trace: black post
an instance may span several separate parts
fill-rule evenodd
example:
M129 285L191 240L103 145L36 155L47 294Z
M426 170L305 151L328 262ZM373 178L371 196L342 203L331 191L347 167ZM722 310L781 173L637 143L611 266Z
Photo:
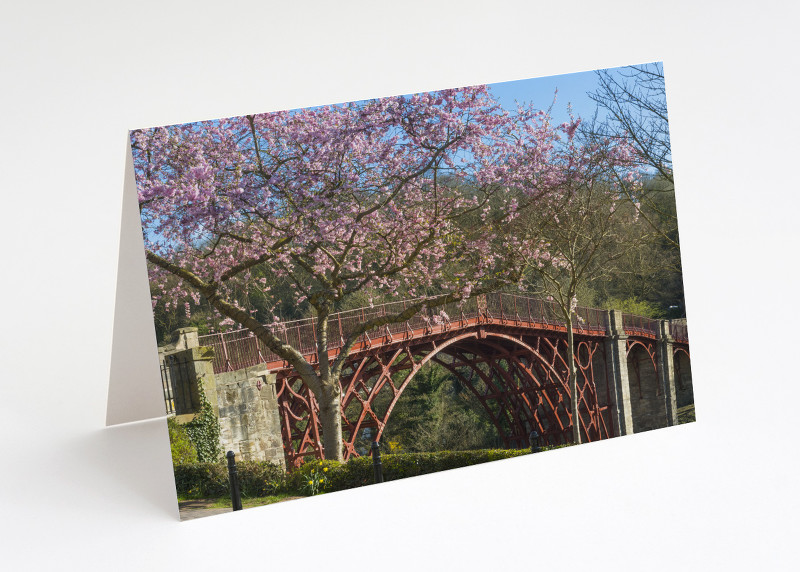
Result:
M375 483L382 483L383 481L382 465L380 456L379 445L378 441L373 441L371 446L372 452L373 461L374 469L374 477Z
M535 430L530 432L529 438L531 453L537 453L541 451L539 435Z
M228 451L226 455L227 458L231 497L232 501L233 511L242 510L242 506L240 489L238 477L238 473L235 462L235 455L233 451Z

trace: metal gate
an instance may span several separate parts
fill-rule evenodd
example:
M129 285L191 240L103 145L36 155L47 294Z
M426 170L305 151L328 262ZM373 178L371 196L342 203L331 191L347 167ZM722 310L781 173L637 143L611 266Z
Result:
M170 415L193 413L197 411L200 405L198 389L193 381L192 371L189 369L193 362L175 355L166 355L161 365L161 377L165 403L166 413Z

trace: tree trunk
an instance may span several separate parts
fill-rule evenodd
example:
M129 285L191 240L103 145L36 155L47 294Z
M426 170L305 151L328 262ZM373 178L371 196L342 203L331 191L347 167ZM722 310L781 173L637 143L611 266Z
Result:
M573 441L576 445L581 443L580 424L580 420L578 408L577 373L574 350L574 336L572 327L573 323L571 313L567 320L567 361L569 372L569 385L572 419Z
M319 415L322 428L324 459L343 462L342 420L341 409L341 390L338 378L332 379L322 387L321 395L317 396L320 409Z

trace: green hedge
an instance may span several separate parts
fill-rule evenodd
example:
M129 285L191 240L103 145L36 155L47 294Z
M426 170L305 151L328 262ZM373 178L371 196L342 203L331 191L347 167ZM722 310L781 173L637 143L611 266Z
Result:
M176 489L179 496L193 498L214 498L229 495L229 487L227 471L227 467L221 463L194 463L174 466Z
M381 456L384 481L389 481L426 474L529 454L528 448L522 450L498 450L448 451L428 453L413 453L387 454ZM298 491L304 488L314 473L322 474L325 479L321 488L325 492L344 490L374 483L374 471L372 457L366 456L352 459L348 462L340 464L334 461L314 461L307 463L287 476L288 488Z
M230 495L227 464L221 463L199 463L179 465L174 467L176 489L179 496L189 498L216 498ZM242 495L246 497L260 497L286 491L286 476L282 468L278 465L266 462L238 462L237 467Z
M237 467L243 497L254 497L282 493L305 495L343 490L372 484L374 480L373 464L370 456L353 458L347 463L314 460L287 474L277 465L266 462L238 462ZM384 480L389 481L529 454L529 449L515 450L448 451L429 453L382 454ZM195 463L175 466L176 489L179 495L188 498L210 498L227 496L229 492L227 466L223 463Z

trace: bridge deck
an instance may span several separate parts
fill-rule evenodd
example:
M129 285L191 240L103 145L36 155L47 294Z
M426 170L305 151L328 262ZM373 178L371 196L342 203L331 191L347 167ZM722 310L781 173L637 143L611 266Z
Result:
M407 321L389 324L362 334L350 352L354 356L367 350L413 339L421 339L485 325L503 325L526 329L535 332L549 331L566 332L566 326L555 303L526 295L495 293L470 299L461 304L451 304L423 311ZM247 329L200 336L200 344L213 347L215 351L214 370L218 372L235 370L263 363L272 371L289 368L288 363L270 350ZM415 298L331 314L328 324L329 359L335 358L344 344L345 337L359 325L373 318L400 314L410 303L421 301ZM285 343L300 351L309 363L317 363L317 320L313 317L301 320L271 325L273 332ZM594 308L577 307L573 327L574 334L586 336L605 336L608 331L607 311ZM626 334L655 339L658 335L659 321L630 314L623 314L623 323ZM687 341L685 324L670 324L671 335L678 341Z

